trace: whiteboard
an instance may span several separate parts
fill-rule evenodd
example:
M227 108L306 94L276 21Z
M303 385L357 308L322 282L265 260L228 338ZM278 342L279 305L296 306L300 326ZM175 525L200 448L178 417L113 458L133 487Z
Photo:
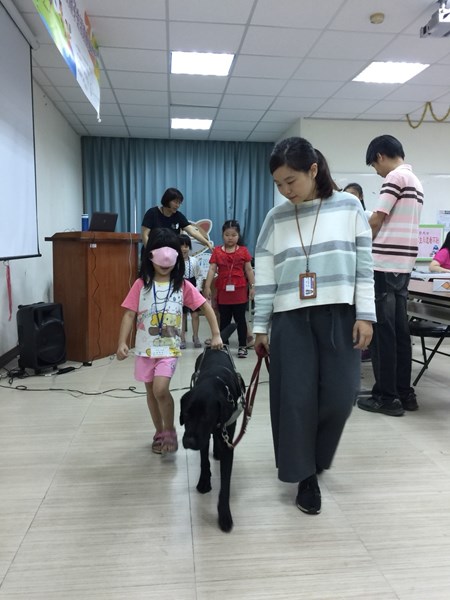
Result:
M420 179L424 189L424 203L420 219L421 223L436 224L439 210L450 210L450 174L421 174L415 171L416 174ZM354 182L358 183L362 186L364 194L364 200L367 210L373 211L376 207L377 199L384 179L375 173L359 172L353 173L332 173L333 177L339 187L343 188L349 183Z

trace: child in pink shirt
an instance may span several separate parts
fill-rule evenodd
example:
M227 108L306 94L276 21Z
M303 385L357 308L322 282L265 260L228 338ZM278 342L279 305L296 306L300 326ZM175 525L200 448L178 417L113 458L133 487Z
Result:
M429 270L432 272L450 272L450 232L448 232L445 241L441 248L436 254L430 264Z
M116 355L119 361L127 358L129 351L129 341L133 326L136 322L135 363L135 379L144 382L146 387L148 408L156 430L152 445L152 451L159 454L176 452L178 448L177 436L174 424L174 403L169 388L170 381L175 371L177 360L180 355L180 337L182 321L182 307L186 306L193 310L201 307L211 328L212 348L219 349L223 347L218 325L213 309L191 283L184 279L184 261L178 236L169 229L156 228L151 230L144 252L140 276L134 283L122 305L126 309L120 328L118 347Z

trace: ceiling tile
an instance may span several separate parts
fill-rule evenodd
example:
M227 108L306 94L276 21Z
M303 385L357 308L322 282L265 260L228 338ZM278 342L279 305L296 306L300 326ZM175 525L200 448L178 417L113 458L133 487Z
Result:
M285 110L276 110L272 107L270 111L269 111L262 117L261 122L272 122L285 123L286 121L291 122L295 121L299 117L298 110L293 111Z
M168 91L168 80L167 75L160 73L139 73L131 71L115 71L109 70L109 80L114 89L115 88L141 90Z
M374 104L374 100L360 100L342 99L332 98L323 103L319 110L321 112L334 112L337 114L354 114L356 109L361 112L365 111Z
M213 125L212 130L216 131L223 130L240 130L245 131L249 133L254 129L255 125L255 121L240 121L223 120L219 119L216 119Z
M209 131L201 130L176 130L170 129L170 139L185 139L204 140L208 139Z
M138 90L117 89L116 94L117 98L120 103L131 104L150 104L162 106L167 106L168 102L168 94L165 92L142 91Z
M324 98L309 98L287 97L279 97L274 102L271 108L276 111L283 110L297 112L297 115L302 116L306 113L313 111L320 107L325 102Z
M349 32L356 31L368 33L374 32L396 34L404 32L406 26L410 25L416 17L424 11L427 1L421 0L379 0L375 3L360 2L362 0L349 0L342 5L339 11L333 18L330 24L330 29L338 30L344 32ZM371 23L369 17L372 12L381 12L385 14L385 18L383 23L379 25L375 25ZM419 32L419 27L418 25L413 28L414 34ZM427 3L431 6L432 2Z
M171 100L171 105L196 106L212 107L217 108L220 104L222 98L221 94L190 93L176 92L171 92L170 96Z
M82 135L116 135L178 139L247 139L263 141L275 141L298 119L352 119L405 121L405 115L410 112L419 119L426 100L431 100L442 115L450 103L450 47L446 38L420 38L419 30L437 9L437 3L430 0L380 0L371 8L360 0L333 0L325 3L314 0L141 0L87 0L87 7L100 47L99 55L102 123L97 123L96 114L63 60L30 0L13 0L41 45L32 55L33 75L36 83L67 119L73 129ZM169 75L170 50L232 52L236 55L228 78ZM404 59L430 63L430 67L404 85L381 85L357 83L351 80L373 59L386 60ZM176 137L169 129L169 116L175 113L184 116L210 117L216 120L211 131L201 133L186 129ZM386 20L379 26L372 25L368 18L371 10L384 11ZM127 124L120 124L123 115ZM433 120L427 113L425 120Z
M249 134L245 131L239 129L235 130L231 130L215 130L211 131L208 139L212 140L223 141L246 141Z
M129 19L97 17L92 17L91 21L99 47L113 47L133 49L145 49L166 50L168 46L166 32L166 28L163 22L149 19Z
M355 32L349 32L345 33L334 31L325 31L309 54L312 58L328 58L332 56L335 59L345 59L350 60L355 58L371 60L395 38L392 34L374 34Z
M280 57L273 57L265 56L263 61L259 56L241 55L235 58L233 71L231 75L239 77L249 77L260 78L264 77L281 79L283 80L291 77L299 65L300 59L296 58Z
M302 63L293 76L294 79L302 79L324 81L338 81L345 82L352 79L367 66L367 61L349 60L336 60L331 57L326 59L314 59L306 58Z
M384 98L400 87L400 84L382 84L370 83L354 82L352 81L342 86L334 95L334 98L361 99L374 99L379 100Z
M378 61L420 62L426 64L438 61L448 55L450 50L448 42L448 38L422 38L418 35L416 36L399 36L386 46L377 56Z
M448 90L448 86L432 86L410 85L403 85L389 95L388 100L391 101L418 101L425 102L441 96Z
M168 60L167 53L162 51L118 48L100 48L100 55L103 63L106 69L121 70L127 70L140 72L163 73L167 73L168 65Z
M243 24L247 22L253 5L253 0L229 0L217 2L211 2L211 0L192 0L188 1L184 0L169 0L168 5L169 15L170 19L177 21L219 23L238 24Z
M125 122L128 127L137 128L141 126L148 129L150 128L163 129L169 127L169 122L168 118L143 117L139 116L140 117L125 117Z
M222 108L218 111L217 115L217 119L227 120L232 121L257 122L265 112L262 110L232 109Z
M280 92L284 84L283 80L278 79L258 78L236 77L231 77L228 84L227 91L228 94L246 94L250 93L253 95L258 95L275 96Z
M260 109L267 110L273 101L272 96L257 96L238 94L227 94L224 98L221 104L221 108L234 108L238 109L242 108L247 109Z
M300 58L306 56L320 35L320 31L314 30L300 30L283 28L267 27L259 27L251 26L248 30L242 45L241 51L245 54L253 54L261 57L268 56L279 56L296 57Z
M149 0L133 0L129 2L125 2L122 0L89 0L85 3L87 13L91 17L121 17L127 19L144 19L149 17ZM151 0L151 18L164 20L166 15L166 0Z
M64 103L68 108L71 112L81 117L87 115L91 115L96 114L94 109L90 102L86 101L84 102L70 102ZM112 115L120 115L120 110L116 104L106 104L102 103L101 110L102 116L107 114Z
M160 139L169 139L169 127L159 128L133 127L129 127L129 132L131 137L139 138Z
M222 93L225 89L227 82L227 78L224 77L193 75L170 75L170 90L173 92L207 93Z
M178 22L171 22L169 28L170 50L203 52L236 53L240 45L242 36L244 32L244 27L237 25L210 24L196 23L189 24Z
M105 128L124 126L125 124L123 117L119 115L101 115L101 122L98 122L95 112L93 114L80 116L80 120L86 127L90 127L94 125L100 125Z
M403 120L405 115L410 112L417 110L422 106L422 103L417 101L406 101L398 102L388 101L384 100L384 101L376 103L365 111L360 112L367 115L384 114L395 114L399 116Z
M278 0L275 2L272 0L258 0L253 17L253 22L258 25L285 27L292 27L295 22L300 27L306 29L321 29L327 26L333 16L345 2L345 0L336 0L330 5L325 6L323 3L313 0L309 0L300 2L297 0Z
M214 108L193 106L188 106L172 105L170 108L170 118L182 118L205 119L214 119L214 118L218 109Z
M122 114L126 117L136 117L141 118L142 122L144 122L144 118L155 117L164 118L168 118L169 114L169 107L163 105L159 106L155 106L150 104L141 105L137 104L121 104Z
M102 126L102 124L97 125L91 125L87 128L89 135L93 136L110 137L129 137L128 131L126 127L113 127L115 126L108 127Z
M293 80L288 82L282 91L281 96L296 96L305 98L307 97L316 98L327 97L333 94L342 87L342 83L340 82Z

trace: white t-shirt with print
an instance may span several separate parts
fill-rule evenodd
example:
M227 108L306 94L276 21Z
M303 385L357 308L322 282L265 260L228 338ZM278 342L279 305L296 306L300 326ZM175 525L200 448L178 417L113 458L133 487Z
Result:
M180 290L174 291L171 283L162 283L154 282L151 287L144 287L143 279L137 279L133 285L121 306L137 313L136 328L135 354L139 356L145 356L153 358L172 357L181 356L180 345L180 337L182 322L182 310L183 304L194 311L205 303L205 299L190 282L185 280Z

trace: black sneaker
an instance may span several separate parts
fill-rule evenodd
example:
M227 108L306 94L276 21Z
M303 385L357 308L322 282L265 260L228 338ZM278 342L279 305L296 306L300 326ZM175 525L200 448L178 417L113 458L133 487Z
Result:
M417 402L417 400L415 392L411 390L407 396L403 398L400 398L401 403L404 409L408 411L414 411L418 410L419 406Z
M365 410L371 412L384 414L390 416L403 416L405 411L400 400L396 398L390 403L384 403L377 399L371 396L372 397L359 397L357 401L357 405L360 409Z
M321 510L321 494L316 475L315 474L300 482L298 488L298 492L296 500L296 506L302 511L308 514L319 514Z

